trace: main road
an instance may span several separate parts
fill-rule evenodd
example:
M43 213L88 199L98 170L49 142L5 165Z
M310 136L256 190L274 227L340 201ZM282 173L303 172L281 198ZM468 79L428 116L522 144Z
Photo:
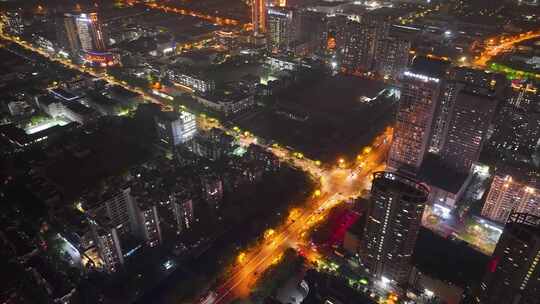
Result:
M251 248L247 248L240 252L235 263L221 281L210 291L200 299L200 303L208 304L213 303L229 303L234 299L248 296L261 273L277 262L287 248L310 248L308 233L316 224L325 219L333 207L359 195L370 186L372 172L384 169L384 162L391 141L392 129L388 128L385 132L376 138L371 147L366 148L359 154L357 159L348 163L344 160L339 160L336 166L328 168L321 168L317 162L304 158L299 158L292 156L281 148L267 147L283 160L307 172L320 179L321 189L316 191L303 207L290 210L288 217L279 227L267 230L262 241ZM311 258L316 259L316 255L312 254Z

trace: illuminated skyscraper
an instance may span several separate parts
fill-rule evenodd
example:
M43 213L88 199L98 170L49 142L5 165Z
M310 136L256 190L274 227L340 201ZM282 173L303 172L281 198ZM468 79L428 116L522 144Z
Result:
M389 156L388 164L390 168L412 175L415 175L422 162L429 145L432 125L433 125L434 115L446 72L449 67L449 62L419 57L414 60L412 67L408 70L404 72L402 82L403 83L394 132L394 136Z
M373 70L378 51L387 51L391 52L392 47L387 42L384 46L383 50L380 49L379 45L384 39L388 39L389 32L392 19L390 15L376 11L364 13L357 21L347 20L344 32L344 39L342 55L342 66L349 72L367 72Z
M375 69L378 74L385 77L396 79L403 73L408 64L409 58L409 54L411 43L407 40L399 37L391 36L379 41L376 46L377 46L374 57L375 65Z
M505 223L511 212L527 213L540 216L540 187L536 186L533 182L524 182L505 174L497 173L494 177L489 192L482 210L482 215L495 221Z
M82 51L87 52L98 52L105 51L106 47L102 29L98 17L97 13L93 12L94 13L84 13L74 16L81 47Z
M106 49L105 41L102 29L96 12L91 13L72 14L67 13L57 20L57 31L58 39L62 47L72 55L72 58L77 58L88 53L104 52Z
M462 85L454 81L449 81L444 84L441 95L440 95L435 117L434 118L430 141L429 152L433 153L438 155L441 151L445 135L448 130L451 111L457 95L462 88Z
M252 0L252 19L253 31L254 35L258 35L265 34L267 30L267 15L266 0Z
M478 302L484 304L500 303L523 304L536 304L540 302L540 217L522 213L512 213L498 242L489 264L488 269L481 283Z
M447 156L457 153L451 151L459 141L468 148L454 167L459 171L467 171L471 166L462 164L466 158L476 161L471 149L479 151L481 147L473 142L475 138L481 137L480 145L482 144L487 131L487 127L491 122L497 102L503 94L506 82L503 75L462 67L452 68L448 76L449 81L445 82L439 100L433 125L429 151L449 159L448 163L455 162ZM446 156L442 155L444 151ZM457 134L462 131L461 135Z
M275 52L290 50L289 49L296 36L295 15L296 12L292 9L279 7L268 8L267 35L267 46L270 51Z
M421 223L422 214L428 197L428 189L424 186L413 180L403 176L388 172L376 172L374 176L371 191L371 199L363 244L362 258L372 274L386 282L393 281L399 284L406 284L411 268L411 260Z
M443 161L450 167L462 173L469 173L474 162L478 161L481 149L486 139L488 128L493 118L497 104L497 100L492 96L476 91L464 88L457 96L453 104L449 118L447 131L445 135L440 153Z

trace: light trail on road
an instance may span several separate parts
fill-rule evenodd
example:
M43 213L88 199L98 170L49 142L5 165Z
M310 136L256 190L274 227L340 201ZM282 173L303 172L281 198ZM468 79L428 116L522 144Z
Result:
M169 5L161 4L154 2L146 2L134 0L125 1L125 3L129 5L137 4L141 4L153 9L159 10L168 13L173 13L186 16L190 16L200 18L211 22L218 25L225 26L231 26L242 25L238 20L230 18L217 16L204 13L185 8L177 7Z
M524 41L540 37L540 30L535 31L531 31L507 38L499 38L501 39L500 43L496 45L488 46L474 62L475 65L479 67L485 67L488 61L501 53L509 50L516 44L520 43ZM489 40L495 41L495 37Z
M284 161L288 162L320 179L323 191L318 197L314 197L293 217L289 216L285 223L273 229L270 237L259 244L240 252L242 259L232 266L231 275L225 277L221 283L210 292L215 298L208 303L229 303L234 299L248 296L252 288L262 273L277 261L278 261L287 248L292 247L310 248L309 242L305 237L309 231L328 216L332 208L342 203L349 198L359 196L363 190L368 189L372 172L384 170L384 161L391 141L392 129L388 128L384 133L375 140L377 147L364 154L361 162L350 165L345 168L336 167L324 170L313 161L305 158L299 159L292 157L281 148L268 148ZM200 302L204 304L207 297L203 297ZM245 138L246 144L251 141Z

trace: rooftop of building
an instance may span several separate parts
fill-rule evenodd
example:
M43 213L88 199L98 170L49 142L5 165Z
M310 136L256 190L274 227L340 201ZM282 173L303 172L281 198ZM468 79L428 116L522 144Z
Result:
M426 228L421 227L418 236L413 255L413 263L421 272L445 282L449 282L458 286L463 287L470 286L480 281L485 272L489 257L476 250L463 241L453 241L438 235Z
M125 191L129 191L130 185L128 181L122 176L112 176L105 179L104 182L97 186L92 188L86 189L82 197L84 204L83 208L88 210L96 208L101 207L104 202L110 199L119 195Z
M485 111L494 112L496 106L498 101L495 97L495 92L487 88L479 87L470 85L463 87L465 88L458 93L458 98L465 102L467 107L473 108L481 111Z
M92 109L77 102L66 102L68 103L64 103L65 107L78 114L83 115L91 115L96 114L96 111Z
M495 175L499 176L504 177L508 175L511 177L514 182L522 183L534 188L540 190L540 179L537 172L532 174L526 170L528 168L518 168L514 166L504 165L506 166L499 166L496 170Z
M236 88L232 85L228 85L228 86L218 89L204 95L204 98L213 102L218 103L235 103L240 102L247 98L251 96L251 94L242 89Z
M118 85L114 85L109 88L109 90L112 94L127 98L135 98L140 96L141 95L137 93L126 89L123 87Z
M104 95L100 93L96 92L91 92L87 93L88 97L94 102L101 105L111 105L116 104L116 101L115 100Z
M195 50L183 53L174 57L174 61L175 67L180 69L184 69L188 71L194 72L195 68L200 71L204 71L212 67L212 65L216 63L217 59L223 57L225 53L221 51L213 49L203 49L201 50Z
M411 66L409 70L414 73L436 78L440 79L444 77L451 65L449 61L421 56L415 57Z
M390 172L376 172L372 175L374 176L372 189L378 188L379 190L386 191L394 191L406 194L409 197L414 197L420 200L426 200L429 193L428 189L418 181L412 179L405 176Z
M44 104L42 105L48 106L51 104L59 102L59 100L51 95L52 94L49 94L41 96L38 99L40 104Z
M135 40L122 42L117 45L118 48L128 51L140 53L147 53L156 50L157 46L157 44L156 40L152 37L142 37Z
M36 132L30 133L25 132L25 130L18 127L12 124L9 124L0 126L0 134L4 136L8 139L20 145L26 146L48 138L49 136L60 133L73 127L77 125L77 123L71 123L64 125L54 125L50 127Z
M62 88L53 88L55 89L51 89L50 91L54 96L63 100L70 101L71 101L81 97L79 96L78 96Z
M457 172L445 165L437 155L429 153L424 158L420 171L419 179L431 186L434 186L454 194L458 193L463 186L469 174Z
M160 120L165 121L172 122L178 120L180 117L179 113L175 112L170 112L160 111L157 116L156 118Z
M534 235L540 242L540 217L532 214L520 213L511 213L509 218L505 226L504 230L513 233L524 241L530 241L531 235L521 232L526 231Z

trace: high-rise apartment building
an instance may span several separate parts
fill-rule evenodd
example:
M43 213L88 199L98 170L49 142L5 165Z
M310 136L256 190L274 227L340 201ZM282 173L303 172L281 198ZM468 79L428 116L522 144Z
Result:
M79 14L74 16L77 29L78 36L80 41L81 48L84 52L88 52L105 51L106 47L102 29L101 24L98 18L98 14L94 12L90 13L85 13Z
M412 175L416 174L429 147L432 126L435 112L443 84L446 72L449 67L449 62L422 57L417 57L414 61L411 68L404 72L402 79L402 90L396 119L396 123L392 145L389 154L388 164L390 168Z
M75 14L67 13L56 20L57 24L57 31L58 39L62 48L68 51L74 59L84 58L85 56L105 52L106 48L105 38L98 15L95 11L90 13L85 13Z
M291 8L283 7L269 7L267 11L267 47L270 51L275 53L289 50L296 38L297 28L296 24L297 18L295 17L296 11Z
M488 269L481 283L477 302L487 304L498 303L521 304L540 304L540 217L523 213L512 213L498 242L489 264Z
M411 259L420 227L422 215L428 196L428 189L414 180L391 172L376 172L374 176L371 191L371 199L362 249L363 260L372 274L385 281L393 281L398 284L406 284L411 268Z
M494 177L487 197L481 215L498 222L505 223L512 212L527 213L538 216L540 216L540 187L531 181L522 181L510 175L502 173L497 173Z
M341 50L341 66L347 73L353 73L365 67L360 64L367 55L367 51L370 40L365 37L365 30L359 22L346 19L344 17L336 19L336 25L343 28L343 33L336 33L338 40L340 40L340 45L337 49Z
M377 43L374 57L375 63L375 69L376 73L386 78L398 79L407 67L409 60L409 53L411 45L410 41L406 39L394 36L389 36L389 37L382 39Z
M307 50L306 54L312 54L326 48L327 43L327 17L325 13L311 11L306 9L298 10L298 19L297 23L298 27L298 40L294 47L297 47L303 45Z
M478 160L479 154L486 139L489 127L494 118L498 101L502 95L502 91L505 86L505 81L499 75L469 68L458 67L450 70L443 85L435 114L430 141L429 152L439 155L446 166L460 173L468 173L473 163Z
M451 112L449 116L447 132L444 137L442 148L440 154L443 162L460 172L465 173L469 172L474 162L478 161L479 156L487 135L489 126L493 119L497 105L497 100L492 96L479 91L475 91L466 87L458 93L456 99L451 108Z
M358 21L347 20L345 28L342 48L342 59L341 65L349 73L373 71L375 65L376 52L380 50L379 44L384 40L388 38L391 22L391 17L383 13L376 11L368 12L362 15ZM385 50L391 51L386 43Z
M97 197L97 202L95 197L90 197L86 199L91 206L89 209L89 216L96 218L102 218L107 219L110 224L122 235L129 233L133 231L133 225L134 203L131 193L131 188L127 186L121 186L116 189L112 189Z
M252 0L252 6L251 10L253 30L254 35L261 35L266 33L267 27L267 15L266 0Z
M454 81L445 82L440 95L434 119L428 151L438 155L441 151L445 136L449 126L449 122L452 108L456 99L457 95L464 85Z

